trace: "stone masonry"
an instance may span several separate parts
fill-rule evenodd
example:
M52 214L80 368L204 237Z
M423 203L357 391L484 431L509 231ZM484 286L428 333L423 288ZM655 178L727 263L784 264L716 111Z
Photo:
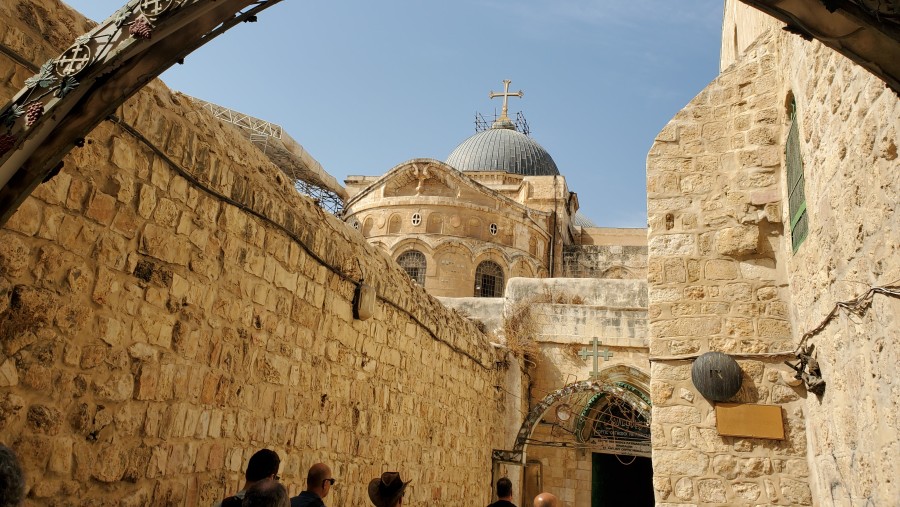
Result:
M727 1L723 41L731 41L723 61L730 65L659 133L648 159L650 345L652 361L654 480L659 505L759 505L892 505L900 495L897 409L900 401L894 382L900 342L897 299L876 292L869 307L855 316L838 308L837 318L826 320L838 301L850 301L874 288L900 281L900 227L896 211L900 190L896 140L900 121L900 101L878 78L826 47L783 32L780 24L735 1ZM711 349L737 355L745 377L736 401L780 405L785 419L786 441L723 437L716 433L713 407L691 386L690 358ZM793 254L789 231L784 156L792 99L796 101L810 234ZM793 351L807 333L828 384L821 398L784 382L790 377L777 354Z
M723 72L662 130L648 155L649 263L649 301L651 372L654 487L659 505L753 505L773 503L808 506L812 501L807 481L806 434L800 397L806 393L778 382L793 346L787 303L788 293L783 264L776 263L776 253L783 248L780 178L782 155L777 142L782 133L783 107L773 83L779 66L772 36L755 44L740 63ZM744 375L742 388L733 401L781 405L784 414L786 439L782 441L720 436L716 430L714 406L697 392L691 381L691 359L711 349L737 355Z
M457 505L459 497L490 501L491 449L500 447L504 417L494 385L505 376L487 339L467 320L444 308L359 235L299 195L257 148L184 98L154 81L116 112L125 125L104 121L65 161L65 168L29 198L0 233L0 438L22 457L28 478L28 505L206 505L239 488L248 456L261 447L275 448L283 458L282 477L293 494L301 490L307 467L318 460L330 463L338 480L329 505L365 505L367 480L391 468L414 480L408 496L412 504ZM19 1L0 5L0 76L0 99L7 100L33 72L6 56L10 51L33 63L44 62L89 27L84 19L53 0ZM375 316L364 322L351 316L355 281L362 278L378 292Z

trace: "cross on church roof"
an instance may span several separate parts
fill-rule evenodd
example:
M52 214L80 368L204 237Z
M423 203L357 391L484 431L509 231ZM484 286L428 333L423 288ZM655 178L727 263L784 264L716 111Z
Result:
M495 121L493 126L511 128L513 127L512 123L508 116L508 98L512 96L523 98L524 94L522 90L512 93L509 92L509 87L512 81L507 79L508 80L503 80L504 86L504 92L502 93L490 91L489 98L503 97L503 103L500 117Z

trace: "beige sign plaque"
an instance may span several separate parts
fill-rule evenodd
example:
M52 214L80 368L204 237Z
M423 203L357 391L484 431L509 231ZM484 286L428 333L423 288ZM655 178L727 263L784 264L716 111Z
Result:
M718 434L725 436L749 437L781 440L785 439L782 407L775 405L767 405L732 403L720 403L715 406Z

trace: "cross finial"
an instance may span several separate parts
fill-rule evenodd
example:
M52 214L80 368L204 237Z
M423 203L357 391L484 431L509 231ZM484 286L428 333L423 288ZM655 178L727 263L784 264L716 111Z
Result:
M508 80L503 80L504 86L504 93L496 93L490 90L489 98L503 97L503 103L500 117L494 122L493 127L503 127L512 128L512 123L508 116L508 99L510 96L523 97L524 95L522 90L512 93L509 92L509 87L512 81L507 79Z

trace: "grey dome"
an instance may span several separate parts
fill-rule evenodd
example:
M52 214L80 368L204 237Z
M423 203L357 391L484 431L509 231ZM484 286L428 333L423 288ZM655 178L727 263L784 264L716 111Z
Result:
M471 136L454 149L445 162L460 171L498 171L529 176L560 175L557 166L547 151L531 138L511 128L494 127Z
M571 220L572 225L580 227L590 228L594 228L599 227L591 219L586 216L579 210L574 215Z

